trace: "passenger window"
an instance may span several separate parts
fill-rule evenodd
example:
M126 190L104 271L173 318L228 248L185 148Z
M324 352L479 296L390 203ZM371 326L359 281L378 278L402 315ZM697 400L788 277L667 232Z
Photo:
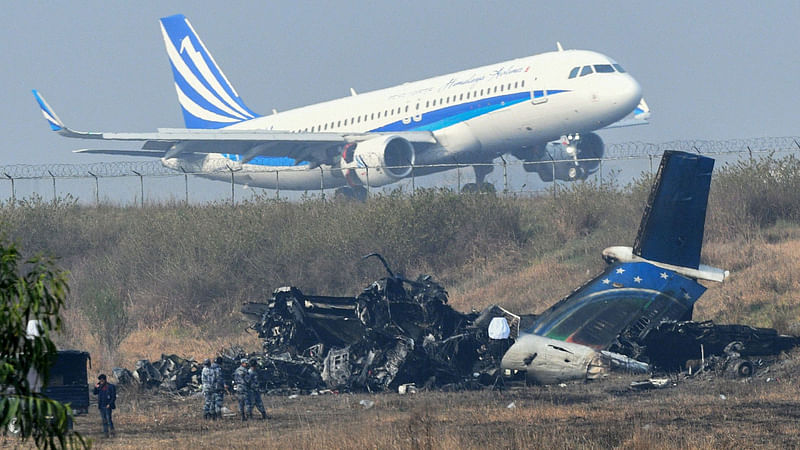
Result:
M591 66L584 66L581 71L580 76L582 77L593 73L593 70Z
M515 81L514 86L515 89L518 88L518 82L516 82Z
M500 90L502 93L504 89L504 85L500 85Z
M512 87L511 83L508 83L507 88L509 90L511 90L511 85Z
M571 79L576 77L577 76L580 69L580 67L575 67L570 71L568 78Z
M416 110L419 110L420 109L420 105L418 102L416 105Z
M466 99L469 99L470 98L470 94L471 93L467 92L466 97Z
M524 87L525 83L524 79L522 82L521 80L521 87Z
M459 98L459 102L460 101L464 99L464 94L462 94L464 93L460 94Z
M594 68L597 73L613 73L614 71L613 67L611 65L607 64L603 64L601 65L595 65Z
M483 96L484 94L484 89L481 89L480 92L480 96Z
M405 112L408 112L409 107L407 104L405 107Z
M361 119L361 116L357 116L357 123L360 123Z
M620 73L626 73L626 72L622 67L621 65L617 64L613 64L613 67Z
M425 106L426 108L430 107L430 101L426 101L426 105Z
M494 88L494 92L496 93L498 89L498 88L496 85Z

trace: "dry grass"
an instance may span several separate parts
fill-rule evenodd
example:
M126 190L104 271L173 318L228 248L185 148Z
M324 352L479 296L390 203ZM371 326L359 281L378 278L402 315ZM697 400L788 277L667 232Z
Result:
M121 392L116 418L118 437L108 440L99 437L99 417L94 409L76 422L76 428L94 438L98 448L288 448L305 449L330 448L433 449L476 448L545 448L549 449L602 448L648 449L653 448L783 448L800 446L800 436L796 431L796 423L800 415L800 362L796 356L775 366L770 374L780 380L767 382L764 375L747 382L722 379L695 379L679 381L676 386L657 391L633 392L627 388L632 378L621 375L590 384L571 384L566 387L517 387L501 392L485 391L456 393L426 392L411 396L352 394L298 397L264 397L271 420L242 423L232 417L215 423L201 420L202 398L154 397L134 392ZM368 410L358 403L365 398L376 404ZM226 406L234 409L234 401L226 398Z

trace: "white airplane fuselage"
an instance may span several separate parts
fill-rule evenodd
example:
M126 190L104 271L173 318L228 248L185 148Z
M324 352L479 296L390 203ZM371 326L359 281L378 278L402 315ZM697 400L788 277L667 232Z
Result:
M619 66L607 56L592 51L566 50L540 54L311 105L244 121L228 126L222 130L278 130L294 132L348 132L355 133L378 132L431 131L437 142L423 149L416 148L414 166L434 164L474 164L491 162L497 156L540 146L569 134L585 134L618 122L635 110L641 99L641 87L631 75L616 70ZM244 163L242 155L211 153L162 158L165 167L193 172L219 170L203 176L230 182L231 172L219 172L220 167L233 170L237 182L265 188L304 190L346 186L348 181L334 164L298 164L289 158L256 157ZM572 69L598 65L615 68L611 71L570 77ZM425 170L425 174L448 169L443 167Z

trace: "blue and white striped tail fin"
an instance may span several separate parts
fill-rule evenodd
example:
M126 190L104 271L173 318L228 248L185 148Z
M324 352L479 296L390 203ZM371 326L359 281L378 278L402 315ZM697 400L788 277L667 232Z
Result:
M40 107L42 113L44 117L47 121L52 130L58 132L66 128L63 123L53 110L37 90L31 90L36 100Z
M177 94L187 128L217 129L257 117L259 116L248 108L222 72L186 17L179 14L160 19L163 37L173 73Z

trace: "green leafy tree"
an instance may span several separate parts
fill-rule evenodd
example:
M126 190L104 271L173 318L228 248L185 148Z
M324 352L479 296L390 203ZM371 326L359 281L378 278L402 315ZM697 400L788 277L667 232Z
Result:
M6 431L10 425L18 431L22 440L32 439L37 446L45 448L85 447L89 444L78 434L68 432L73 413L69 407L39 394L29 380L29 374L38 374L39 380L46 384L56 350L50 336L61 327L60 309L63 305L68 289L65 272L59 271L51 260L40 256L24 260L15 245L0 240L0 427ZM38 336L28 336L26 332L27 325L30 320L38 321Z

